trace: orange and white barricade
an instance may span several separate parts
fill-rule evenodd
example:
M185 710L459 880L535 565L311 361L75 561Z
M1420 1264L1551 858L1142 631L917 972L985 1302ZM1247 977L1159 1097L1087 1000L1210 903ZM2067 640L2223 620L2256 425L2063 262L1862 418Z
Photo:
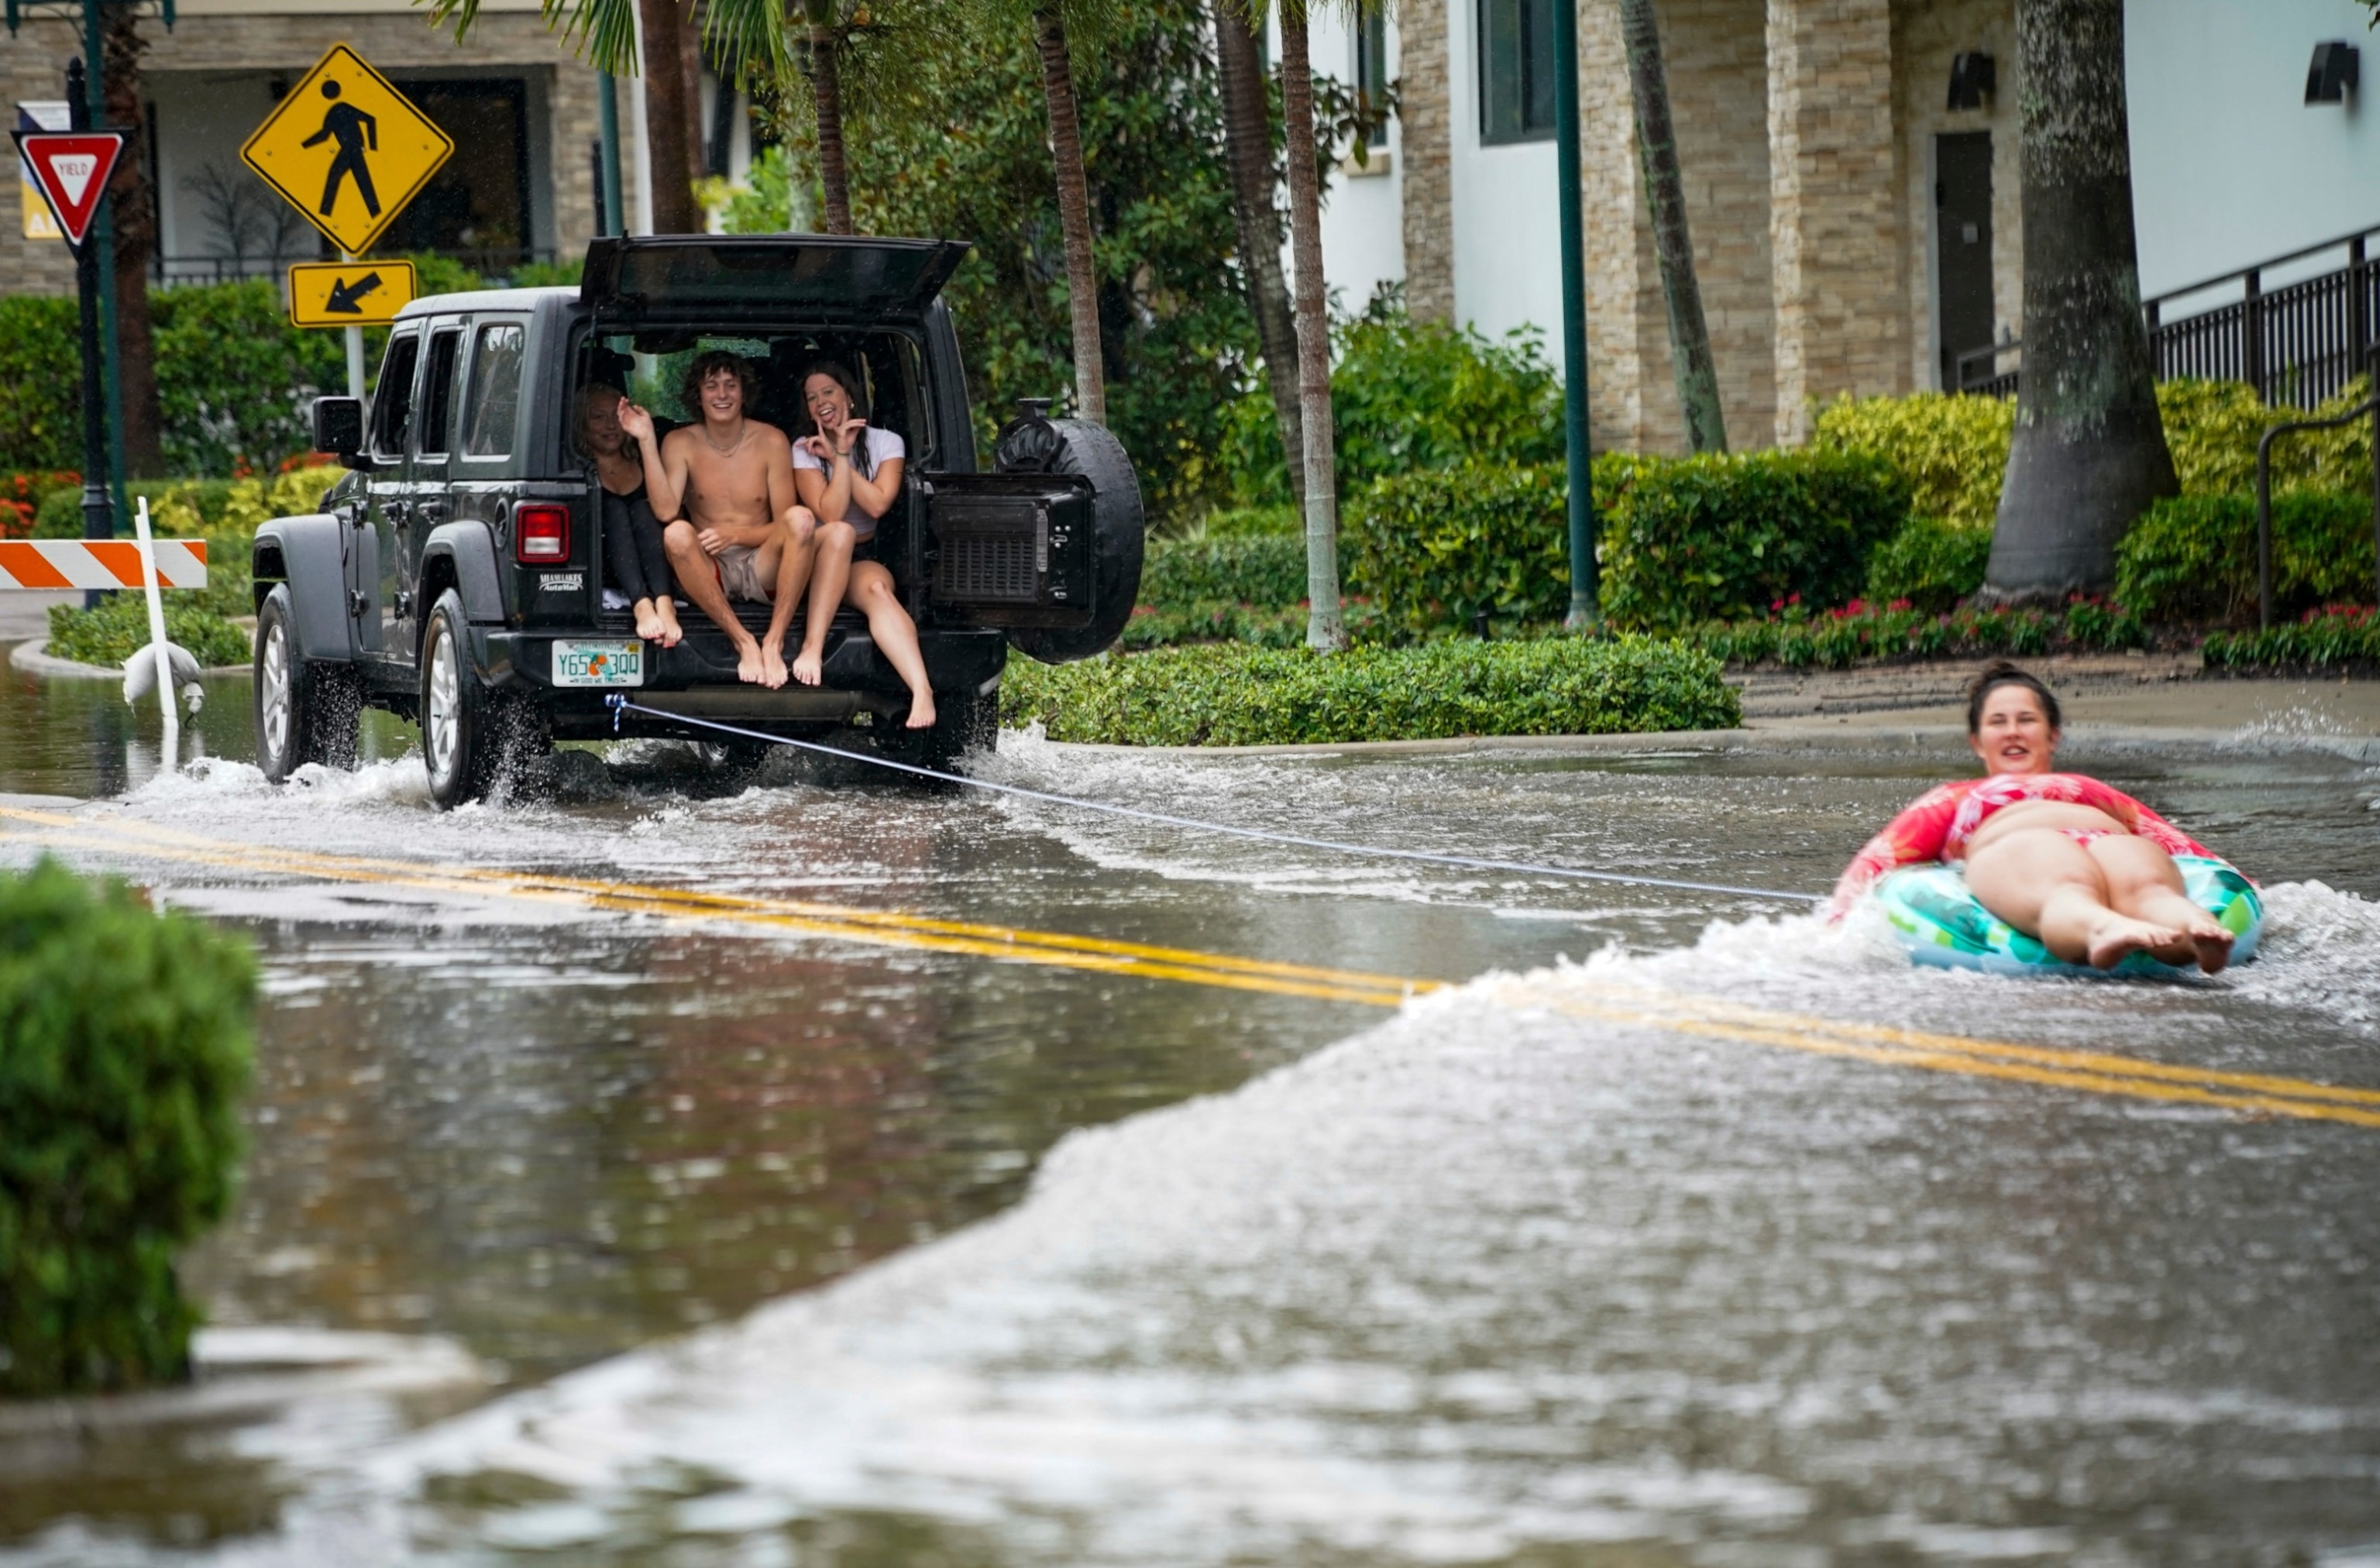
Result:
M0 590L34 590L141 589L144 585L139 541L34 540L0 541ZM153 548L161 588L200 589L207 584L206 541L200 540L156 540Z

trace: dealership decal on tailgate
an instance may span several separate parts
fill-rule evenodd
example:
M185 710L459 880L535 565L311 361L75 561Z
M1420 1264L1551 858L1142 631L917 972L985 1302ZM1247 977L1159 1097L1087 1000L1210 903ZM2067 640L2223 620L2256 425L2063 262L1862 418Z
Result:
M552 683L557 687L641 687L644 678L643 644L638 641L613 642L556 641L552 646Z

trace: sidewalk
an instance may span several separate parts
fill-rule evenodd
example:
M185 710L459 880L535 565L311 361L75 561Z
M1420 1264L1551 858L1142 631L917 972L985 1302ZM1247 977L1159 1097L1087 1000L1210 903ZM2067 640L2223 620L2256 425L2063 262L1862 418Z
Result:
M54 604L79 604L83 595L77 590L52 591L0 590L0 644L47 637L48 628L47 610Z
M2067 724L2231 733L2267 726L2277 733L2380 736L2380 681L2201 677L2196 654L2072 656L2016 661L2042 676L2059 697ZM1741 695L1746 729L1809 732L1836 723L1852 729L1964 727L1964 687L1985 661L1875 667L1843 671L1758 672L1728 677Z

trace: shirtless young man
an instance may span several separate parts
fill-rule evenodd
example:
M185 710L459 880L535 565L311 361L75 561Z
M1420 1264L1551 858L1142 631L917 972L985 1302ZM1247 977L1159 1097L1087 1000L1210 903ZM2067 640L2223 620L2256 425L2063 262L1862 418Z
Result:
M702 422L674 431L657 444L650 412L630 405L620 409L619 426L640 448L649 498L656 517L670 518L662 541L679 586L728 637L738 656L738 679L776 689L788 682L783 642L810 570L815 519L795 497L788 437L774 426L747 418L744 409L758 379L747 360L717 349L698 356L686 373L682 399L701 411ZM771 603L773 614L766 637L758 640L741 625L729 602L731 598Z

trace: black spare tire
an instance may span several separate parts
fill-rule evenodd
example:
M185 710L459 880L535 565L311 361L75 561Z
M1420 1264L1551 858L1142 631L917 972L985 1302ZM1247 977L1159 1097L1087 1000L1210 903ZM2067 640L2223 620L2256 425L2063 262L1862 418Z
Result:
M1102 425L1074 419L1045 420L1030 413L1002 431L996 450L1002 470L1079 474L1090 480L1095 492L1097 566L1093 620L1087 626L1070 629L1020 628L1007 633L1012 647L1043 662L1059 663L1092 657L1111 646L1134 612L1142 570L1146 520L1141 494L1132 462L1115 435Z

